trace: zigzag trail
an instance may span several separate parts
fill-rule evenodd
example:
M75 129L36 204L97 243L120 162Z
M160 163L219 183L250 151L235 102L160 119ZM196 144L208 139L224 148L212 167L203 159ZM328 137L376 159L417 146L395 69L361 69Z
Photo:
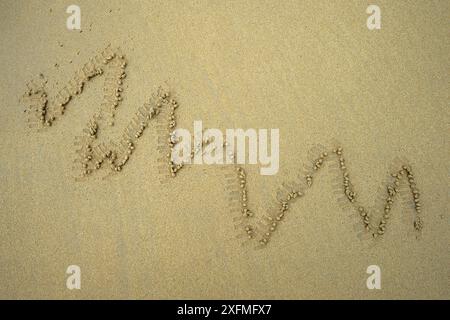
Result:
M122 99L122 85L125 77L126 59L119 49L114 49L109 46L83 66L67 84L49 102L45 87L46 81L32 81L27 84L28 89L24 95L30 126L41 128L52 125L65 111L66 107L75 96L81 94L86 83L93 78L106 74L103 88L104 96L103 101L88 123L81 136L75 137L78 157L75 161L79 167L81 173L77 180L86 178L102 168L108 163L110 168L110 173L119 173L128 161L150 121L154 119L162 120L163 116L159 116L163 111L167 113L167 121L156 121L159 145L158 150L161 155L159 159L164 182L177 175L184 165L174 163L171 159L172 149L179 141L173 133L176 127L176 111L178 103L168 90L161 88L139 109L124 130L118 141L99 142L98 137L107 126L113 126L115 113ZM310 150L303 172L292 182L283 184L276 193L276 205L267 211L266 215L257 218L249 206L246 173L242 166L235 164L223 166L226 170L225 179L230 195L230 208L235 215L234 222L239 232L238 237L244 239L243 244L253 244L255 248L263 248L268 244L272 235L285 220L285 216L293 202L303 197L308 189L312 186L318 172L328 163L337 173L335 186L339 200L348 209L355 211L362 218L361 227L362 235L377 239L385 233L392 206L398 197L403 196L413 210L413 227L419 233L422 229L420 194L416 184L411 166L404 160L397 159L391 168L389 180L383 184L382 211L375 217L376 210L369 211L366 206L360 203L350 177L342 147L336 143L331 149L319 145ZM191 154L192 158L202 147L196 146L195 150ZM211 140L205 139L203 145L209 144ZM229 158L234 159L234 154L228 154Z

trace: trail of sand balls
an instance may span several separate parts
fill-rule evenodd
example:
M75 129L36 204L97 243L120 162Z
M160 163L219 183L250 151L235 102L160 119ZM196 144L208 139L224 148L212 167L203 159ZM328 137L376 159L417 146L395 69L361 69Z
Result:
M119 172L128 161L134 150L138 141L151 120L157 116L163 108L170 108L172 116L178 106L177 102L169 97L169 93L161 88L139 109L124 130L118 142L98 142L98 138L105 126L113 126L116 111L122 100L123 80L126 76L125 70L127 63L124 55L120 53L119 49L113 49L109 46L93 58L81 68L69 82L56 95L50 103L45 89L45 82L30 82L25 97L28 104L27 112L29 116L29 122L31 127L40 127L51 126L59 117L63 115L69 102L77 95L81 94L86 83L97 76L101 76L107 71L103 88L104 97L99 109L94 114L83 131L83 135L77 136L76 142L78 158L74 161L80 166L81 172L80 178L87 177L104 166L108 162L112 172Z
M127 63L125 57L119 50L108 46L82 67L68 83L49 101L45 87L46 81L32 82L28 83L25 95L30 126L41 128L52 125L64 113L69 102L76 96L81 94L86 83L93 78L107 73L103 87L104 97L99 109L95 112L81 135L76 137L76 142L78 158L74 161L78 164L81 173L78 179L86 178L109 162L110 173L119 173L127 163L141 137L152 119L156 118L164 109L167 113L167 121L156 122L158 136L161 168L160 172L164 174L164 183L171 177L175 177L185 164L175 164L171 159L172 150L179 141L173 133L177 125L175 112L178 107L178 103L168 90L161 88L139 109L124 130L118 141L99 142L98 137L105 126L113 126L116 110L122 101L123 83ZM278 229L293 202L303 197L308 189L312 187L317 174L327 162L331 162L330 167L335 166L338 198L359 214L362 220L361 229L365 234L375 238L382 236L385 232L394 201L400 196L401 190L406 188L412 201L414 214L413 225L415 230L420 232L422 228L420 193L417 187L411 166L405 160L396 162L391 171L390 180L384 185L385 193L383 209L378 218L359 201L348 170L342 147L337 143L332 149L319 145L309 151L307 162L302 173L297 180L283 184L276 194L276 205L263 216L257 218L248 203L247 176L244 168L238 165L225 165L229 170L225 177L230 194L230 206L233 212L240 212L233 219L239 232L238 237L245 239L244 244L253 243L257 249L265 247L269 242L273 233ZM191 158L212 141L207 138L191 152ZM229 157L234 158L232 153Z
M240 229L240 237L245 239L244 244L253 243L259 248L266 246L272 235L283 221L292 203L304 197L307 190L312 187L317 174L321 171L325 163L329 162L331 167L336 171L336 183L335 187L338 199L347 209L354 210L361 218L361 237L377 238L385 234L387 225L391 215L391 210L396 199L401 196L412 199L413 216L413 227L419 233L423 227L421 212L420 192L417 187L411 166L405 160L397 159L391 169L389 180L383 187L385 191L381 213L377 215L369 211L366 206L359 201L354 187L351 181L344 156L343 149L339 145L329 150L322 145L318 145L309 152L309 158L297 180L283 184L277 192L275 206L269 210L266 215L256 218L248 203L247 177L245 171L242 167L236 166L235 178L239 183L229 179L231 193L237 200L232 208L233 211L240 211L241 215L235 218L237 228Z

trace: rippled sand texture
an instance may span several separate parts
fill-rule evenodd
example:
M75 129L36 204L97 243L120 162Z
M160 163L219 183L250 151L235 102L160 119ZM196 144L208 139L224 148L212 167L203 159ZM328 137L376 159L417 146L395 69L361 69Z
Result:
M382 30L368 31L365 12L368 2L236 2L210 1L179 4L162 2L122 4L118 1L79 1L82 17L82 32L66 30L65 2L39 4L8 1L0 3L3 44L0 50L2 74L1 139L4 151L1 155L0 294L1 298L250 298L450 298L449 277L448 150L449 52L447 20L450 9L448 1L377 3L382 11ZM276 176L260 176L258 166L188 166L173 178L164 155L170 148L168 125L192 130L193 120L202 120L206 128L280 128L280 170ZM69 265L80 265L82 273L82 290L67 290L65 271ZM367 266L379 264L382 274L382 290L367 290ZM102 51L110 43L121 48ZM167 110L158 117L161 105Z

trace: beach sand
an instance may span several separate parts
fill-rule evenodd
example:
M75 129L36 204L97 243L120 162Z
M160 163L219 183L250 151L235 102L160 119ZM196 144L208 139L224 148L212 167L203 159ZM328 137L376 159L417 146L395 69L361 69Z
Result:
M0 218L0 299L80 299L97 298L142 299L196 298L203 299L450 299L449 202L449 66L450 48L448 28L450 1L376 1L381 10L381 30L368 30L366 8L372 1L154 1L80 1L82 32L66 29L66 1L4 1L0 2L1 49L1 91ZM377 189L384 187L389 167L397 156L410 161L421 196L424 227L419 238L409 220L412 213L404 205L394 205L386 233L374 243L356 237L363 228L361 221L339 205L331 171L324 167L306 195L291 206L284 221L264 250L242 246L233 222L223 167L194 165L184 169L175 179L164 179L159 171L157 133L150 124L126 167L122 171L103 180L96 175L77 182L73 177L74 141L101 103L103 79L90 80L82 94L71 101L66 113L53 126L39 131L29 128L22 98L28 82L43 73L52 96L83 64L109 44L120 47L128 60L121 104L112 133L120 133L137 110L161 84L170 83L180 105L177 115L178 127L192 130L193 120L202 120L205 128L280 128L280 171L274 176L260 176L258 165L246 165L249 199L257 215L264 213L280 184L298 175L307 159L308 150L317 143L326 145L334 139L340 140L359 199L370 206L384 207L376 198ZM66 270L71 264L81 267L81 290L68 290ZM381 290L368 290L366 268L372 264L381 268Z

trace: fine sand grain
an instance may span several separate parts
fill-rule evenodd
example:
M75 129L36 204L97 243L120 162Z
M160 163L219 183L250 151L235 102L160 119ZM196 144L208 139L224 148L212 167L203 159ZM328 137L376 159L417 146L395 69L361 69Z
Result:
M3 38L0 56L2 72L1 153L0 298L53 298L72 299L95 298L239 298L243 299L362 298L450 298L448 197L449 143L449 80L448 1L377 2L382 11L382 30L369 31L366 25L368 3L357 1L302 1L282 2L240 1L160 2L78 1L82 16L81 31L66 29L66 2L60 1L45 3L3 1L0 5ZM178 165L166 157L178 142L170 133L177 128L191 129L194 120L202 120L206 128L280 128L280 171L275 176L261 176L256 165ZM81 266L82 289L68 291L66 268L71 265ZM382 290L368 290L366 270L369 265L381 266Z

